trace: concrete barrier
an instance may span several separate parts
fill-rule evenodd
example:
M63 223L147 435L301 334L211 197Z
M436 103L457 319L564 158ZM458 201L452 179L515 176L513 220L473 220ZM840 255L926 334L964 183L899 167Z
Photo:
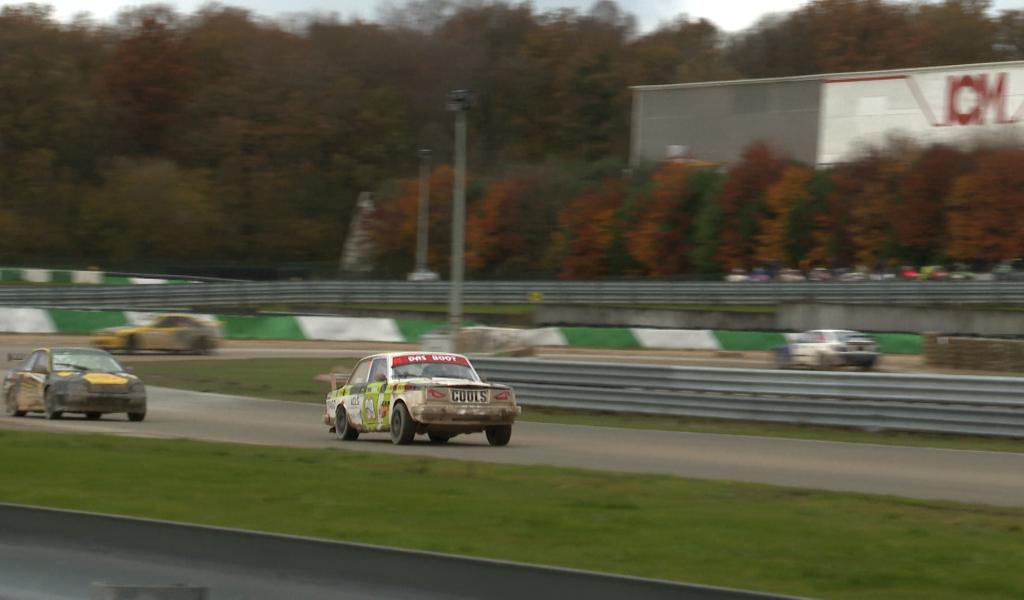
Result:
M1016 372L1024 372L1024 340L1015 340L959 337L930 333L922 335L924 359L927 365L938 367L973 370Z
M991 336L1024 335L1024 311L1008 311L953 308L805 303L788 303L778 306L776 314L776 328L785 330L832 329L849 329L872 332L908 332L939 331L949 335L972 335Z

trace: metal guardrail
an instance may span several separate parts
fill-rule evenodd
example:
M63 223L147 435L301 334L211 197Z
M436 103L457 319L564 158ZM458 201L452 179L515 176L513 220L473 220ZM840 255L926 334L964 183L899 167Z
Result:
M872 430L894 430L1017 437L1024 437L1024 378L831 372L815 372L619 364L476 357L473 364L488 379L514 385L519 403L530 406L622 412L864 428Z
M555 304L656 305L701 304L770 305L795 301L864 304L1024 304L1024 282L997 281L981 282L735 283L651 282L475 281L464 286L464 302L472 304L517 304L536 302ZM183 286L57 286L45 287L17 286L0 288L0 305L41 307L161 309L228 306L261 306L271 304L447 303L449 282L363 281L312 281L308 282L222 282Z
M591 600L648 599L715 600L782 600L793 597L733 589L385 547L241 530L0 503L0 557L7 550L18 560L0 561L0 593L22 580L33 597L83 597L93 581L165 584L170 582L208 588L212 598L246 598L250 600L299 598L315 600L340 597L429 599L485 598L494 599L560 599L570 596ZM344 528L345 516L337 515L325 527ZM66 595L78 580L82 585L81 593ZM41 554L39 562L26 558L32 553ZM37 566L41 573L24 573Z

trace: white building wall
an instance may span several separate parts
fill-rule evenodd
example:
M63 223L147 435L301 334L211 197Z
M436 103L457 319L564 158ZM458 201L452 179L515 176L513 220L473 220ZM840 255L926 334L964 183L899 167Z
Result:
M867 146L883 146L892 136L910 138L922 144L945 143L962 146L991 141L1024 141L1024 62L990 64L827 76L822 79L822 87L817 164L829 164L846 160Z

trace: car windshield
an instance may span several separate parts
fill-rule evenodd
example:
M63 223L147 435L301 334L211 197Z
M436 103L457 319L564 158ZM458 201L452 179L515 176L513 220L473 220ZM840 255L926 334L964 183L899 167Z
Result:
M424 377L433 378L442 378L465 379L477 381L478 377L471 367L458 364L436 363L430 362L426 363L411 363L392 367L392 379L404 379Z
M121 372L125 370L113 357L104 353L85 350L77 351L73 350L53 351L53 360L54 370L68 370L114 372Z

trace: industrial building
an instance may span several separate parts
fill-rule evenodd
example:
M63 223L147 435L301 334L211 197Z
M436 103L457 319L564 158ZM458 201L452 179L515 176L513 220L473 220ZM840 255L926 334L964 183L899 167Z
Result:
M885 145L890 138L910 138L922 144L941 143L965 145L988 141L1024 141L1024 61L747 80L644 86L632 87L631 165L682 157L724 163L735 161L750 144L763 140L794 159L810 164L825 165L843 161L865 147Z

